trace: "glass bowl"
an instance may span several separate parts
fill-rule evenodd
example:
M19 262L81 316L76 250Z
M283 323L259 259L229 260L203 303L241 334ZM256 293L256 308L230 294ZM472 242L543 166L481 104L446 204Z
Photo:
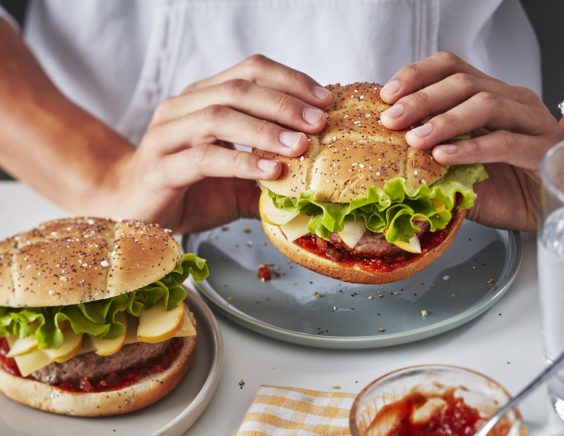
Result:
M475 371L456 366L440 365L420 365L397 370L384 375L371 382L355 398L349 416L350 430L353 436L377 436L428 434L439 435L471 435L501 406L511 398L507 390L490 378ZM494 436L524 436L528 433L518 410L514 409L504 417L488 435Z

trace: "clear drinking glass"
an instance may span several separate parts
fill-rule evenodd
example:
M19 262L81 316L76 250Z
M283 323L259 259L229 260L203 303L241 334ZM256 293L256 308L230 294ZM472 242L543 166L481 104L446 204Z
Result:
M540 299L545 357L548 364L558 357L564 349L564 140L551 148L545 156L541 164L541 213L539 218L538 243L538 267ZM549 396L552 406L560 418L564 423L564 368L547 382Z

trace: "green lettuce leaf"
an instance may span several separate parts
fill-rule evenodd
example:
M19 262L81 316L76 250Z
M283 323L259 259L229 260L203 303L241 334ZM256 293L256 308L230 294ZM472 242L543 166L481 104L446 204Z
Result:
M363 219L368 230L377 233L383 232L388 242L407 241L419 230L416 221L428 221L431 232L446 228L451 219L457 193L462 198L458 207L467 209L473 206L476 196L473 190L474 184L487 178L487 173L481 164L452 166L443 178L431 185L422 185L416 188L408 187L404 178L399 177L389 180L383 188L370 188L365 195L354 198L350 203L336 203L316 201L312 191L303 192L299 198L285 197L269 191L269 195L277 208L289 211L296 211L311 217L308 224L308 231L328 240L330 233L343 231L345 219Z
M76 334L86 333L90 335L107 339L112 339L118 337L126 327L116 319L119 312L125 312L132 316L138 317L143 308L149 308L157 304L163 304L169 311L186 298L186 293L182 285L190 274L195 281L203 281L208 275L208 268L205 260L191 253L183 255L174 270L160 280L134 291L111 298L68 306L59 306L40 308L18 308L0 307L0 337L8 335L14 335L21 338L35 334L40 349L57 349L62 345L64 337L63 328L68 324Z

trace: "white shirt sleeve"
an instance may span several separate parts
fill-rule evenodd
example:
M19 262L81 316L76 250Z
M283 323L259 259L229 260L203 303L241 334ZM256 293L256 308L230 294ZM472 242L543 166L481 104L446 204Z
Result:
M0 18L4 19L13 27L16 32L20 33L21 30L19 25L17 21L1 6L0 7Z

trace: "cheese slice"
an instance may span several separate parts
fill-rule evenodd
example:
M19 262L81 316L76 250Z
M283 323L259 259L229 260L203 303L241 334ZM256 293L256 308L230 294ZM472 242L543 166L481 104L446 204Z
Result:
M13 358L22 376L26 377L35 371L40 369L46 366L53 361L41 350L37 350L21 356ZM11 347L16 343L16 338L12 336L6 337L8 343Z
M292 242L301 237L309 233L309 231L307 228L310 218L308 215L299 215L286 224L279 227L280 228L288 240Z
M348 220L344 222L344 230L338 233L343 243L345 243L349 248L353 249L364 235L366 232L366 228L363 220Z
M184 313L184 320L182 328L178 331L175 337L188 337L195 336L196 334L196 330L190 318L187 310L185 310Z

